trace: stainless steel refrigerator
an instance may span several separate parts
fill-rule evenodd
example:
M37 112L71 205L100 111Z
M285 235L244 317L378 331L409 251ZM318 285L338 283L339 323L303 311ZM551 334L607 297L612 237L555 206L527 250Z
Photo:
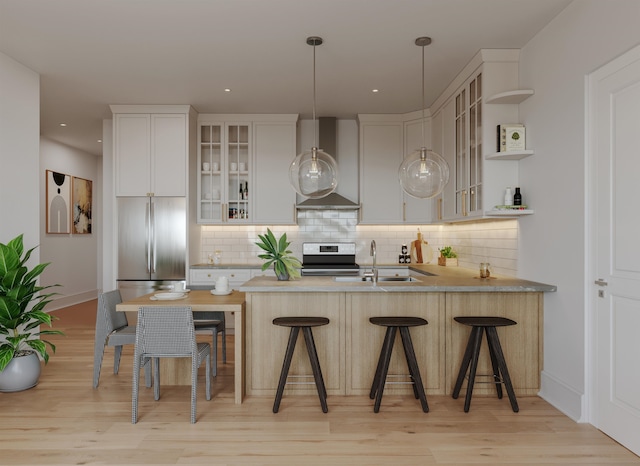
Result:
M124 300L160 290L171 290L177 282L185 282L186 266L186 243L187 233L186 210L186 199L182 197L120 197L117 201L118 223L118 271L117 284Z

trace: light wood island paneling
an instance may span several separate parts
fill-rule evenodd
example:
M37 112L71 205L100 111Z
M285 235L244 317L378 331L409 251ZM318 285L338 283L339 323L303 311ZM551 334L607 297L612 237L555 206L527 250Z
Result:
M446 324L447 372L445 393L452 393L455 382L468 340L471 328L456 322L452 319L457 316L493 316L506 317L516 321L517 325L497 328L500 341L503 350L514 389L517 396L536 395L540 389L540 374L543 368L543 293L497 293L447 293L445 319ZM483 339L477 374L492 374L492 369L485 335ZM478 383L491 379L477 376L473 391L474 395L495 395L495 386L490 383ZM460 396L464 396L465 382Z
M247 295L247 307L253 310L247 314L246 325L246 360L251 362L247 365L246 378L246 395L275 395L282 366L290 329L272 324L273 318L310 315L329 318L330 322L327 326L316 327L312 329L326 388L329 395L345 394L344 368L345 364L345 307L343 294L334 293L254 293ZM302 394L316 393L309 359L301 332L289 372L289 377L310 376L298 379L311 384L287 385L284 395L295 393Z
M246 361L247 395L275 395L289 330L273 326L272 319L281 316L320 316L330 318L331 324L313 329L328 395L368 395L383 341L385 329L371 324L368 318L376 316L415 316L425 318L430 324L410 329L427 395L451 395L471 329L454 321L454 316L490 315L507 317L516 321L517 325L498 330L515 391L517 396L536 395L540 388L540 375L543 365L543 307L545 291L556 291L553 286L508 277L483 281L475 278L475 272L458 268L450 272L440 268L434 276L417 276L417 281L401 283L380 282L375 288L369 283L346 283L323 277L304 277L293 282L280 282L272 277L254 278L240 288L247 296L246 319L247 342ZM303 342L298 342L290 374L311 376L312 372ZM407 376L408 370L400 338L395 342L389 374ZM491 373L486 338L481 351L478 374ZM386 384L385 393L403 395L412 393L411 384ZM478 383L487 379L479 377L474 388L474 395L495 395L494 385ZM313 383L309 385L288 385L284 394L316 393ZM409 380L405 377L396 379L388 377L387 382Z
M368 395L370 390L384 338L386 328L374 325L369 322L369 317L388 316L413 316L425 318L429 325L409 328L421 375L427 394L444 393L445 327L442 321L444 312L445 300L445 293L412 293L396 294L354 293L345 295L347 306L347 325L345 333L347 350L346 395ZM395 340L384 394L405 394L413 392L409 384L394 384L388 382L408 382L408 369L400 335Z

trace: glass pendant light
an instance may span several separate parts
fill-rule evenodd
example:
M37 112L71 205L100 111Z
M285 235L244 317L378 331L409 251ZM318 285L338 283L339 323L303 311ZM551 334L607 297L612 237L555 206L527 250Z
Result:
M337 163L331 155L323 151L317 147L316 104L316 92L315 47L323 43L323 38L313 36L307 38L306 43L313 46L313 113L314 135L314 146L309 150L303 152L296 157L290 165L289 174L290 183L296 192L301 195L308 198L322 198L332 193L337 188L338 182L338 168Z
M449 168L444 158L435 152L426 148L425 137L425 122L424 109L426 105L425 100L424 69L424 47L431 43L431 37L420 37L415 40L416 45L422 47L422 147L406 156L400 166L398 174L400 183L404 191L411 196L420 199L429 199L438 196L443 190L449 179Z

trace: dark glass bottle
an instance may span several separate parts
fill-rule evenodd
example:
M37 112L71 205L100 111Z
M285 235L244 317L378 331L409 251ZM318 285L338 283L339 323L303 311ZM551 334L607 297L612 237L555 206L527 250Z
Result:
M521 188L517 187L515 188L515 192L513 196L513 205L518 206L522 205L522 198L521 194L520 189Z
M238 199L241 200L243 199L243 195L244 193L241 181L239 184L239 195Z
M248 182L249 181L245 182L245 186L243 194L243 198L244 200L248 200Z

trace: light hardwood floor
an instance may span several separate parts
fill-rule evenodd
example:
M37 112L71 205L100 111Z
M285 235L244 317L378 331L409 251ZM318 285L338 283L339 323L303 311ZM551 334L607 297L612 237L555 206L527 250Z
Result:
M279 465L378 465L476 464L597 465L640 465L640 459L590 425L577 424L537 397L519 398L520 412L514 415L506 398L474 397L469 414L463 413L463 399L454 400L446 396L428 398L431 412L423 414L417 401L411 397L384 396L379 414L372 412L373 402L366 397L328 397L329 414L321 413L317 397L284 396L279 414L272 414L272 397L248 397L243 405L233 404L233 352L215 381L212 401L205 401L203 372L198 387L197 424L189 424L189 387L162 387L160 401L154 401L151 389L141 388L138 425L131 425L131 382L132 348L125 349L119 375L113 375L113 348L107 349L98 390L92 388L92 371L95 306L92 302L54 312L61 319L54 325L66 332L66 337L55 337L58 350L43 371L39 385L25 392L0 394L0 465L136 464Z

